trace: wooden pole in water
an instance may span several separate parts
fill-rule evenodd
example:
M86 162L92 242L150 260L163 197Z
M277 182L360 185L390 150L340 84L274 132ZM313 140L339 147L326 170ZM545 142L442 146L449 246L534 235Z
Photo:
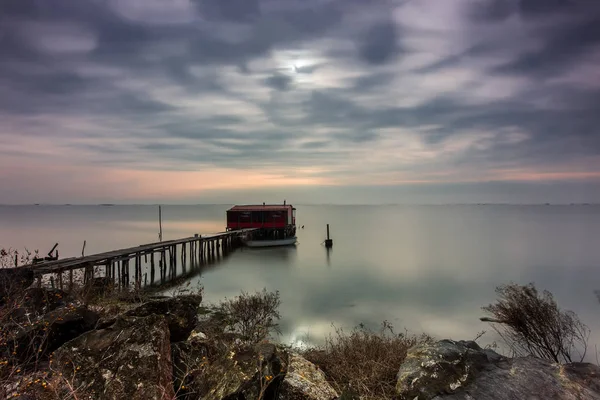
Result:
M86 241L85 239L83 244L81 256L84 257L84 254L86 245Z
M159 204L159 242L162 242L162 218L161 207Z
M330 239L330 235L329 224L327 224L327 239L325 241L325 245L327 248L331 248L333 245L333 241L334 240Z

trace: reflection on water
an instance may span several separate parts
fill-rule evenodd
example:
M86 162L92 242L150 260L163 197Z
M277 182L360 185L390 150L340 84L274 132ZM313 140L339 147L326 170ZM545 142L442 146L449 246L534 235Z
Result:
M292 263L297 256L297 248L294 244L290 246L284 246L268 248L252 248L244 247L237 250L237 252L243 254L243 259L252 260L258 260L264 262L277 262Z
M490 328L478 319L482 314L481 307L495 300L495 286L512 281L519 283L535 282L537 287L550 290L562 307L576 311L592 330L591 345L600 345L600 321L597 317L600 307L592 291L600 288L600 247L597 242L600 232L600 206L306 206L296 205L298 224L306 227L297 230L298 244L294 247L238 250L215 263L193 270L188 265L182 284L199 282L205 287L205 300L211 302L264 288L281 291L282 341L319 342L335 327L350 328L360 323L376 328L383 319L391 321L399 332L405 328L414 333L425 331L439 337L471 339L479 332ZM45 252L57 241L61 257L80 255L83 240L87 241L86 254L157 241L157 208L152 206L72 207L41 207L0 207L0 246L38 248ZM223 229L227 205L219 206L163 206L163 234L169 239ZM323 244L327 222L331 226L334 248L327 250ZM493 341L494 337L487 333L482 339L483 343Z

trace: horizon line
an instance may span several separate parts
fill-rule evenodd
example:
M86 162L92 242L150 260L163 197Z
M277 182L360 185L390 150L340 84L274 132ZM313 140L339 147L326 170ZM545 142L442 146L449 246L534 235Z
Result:
M583 205L587 206L596 205L600 205L600 203L588 202L546 202L524 203L498 202L462 202L458 203L295 203L301 206L452 206L469 205L490 206L494 205L515 206L579 206ZM179 204L175 203L30 203L4 204L0 203L0 207L48 206L57 207L73 206L78 207L84 206L89 207L135 206L227 206L236 205L236 203L183 203ZM268 205L284 204L282 203L268 203ZM287 204L292 205L289 201Z

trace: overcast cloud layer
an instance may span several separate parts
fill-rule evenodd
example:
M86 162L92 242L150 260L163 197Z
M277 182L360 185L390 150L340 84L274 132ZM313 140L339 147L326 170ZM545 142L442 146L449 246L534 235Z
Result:
M592 0L82 0L2 0L0 6L0 203L65 202L240 202L285 196L306 202L402 202L404 198L446 201L600 201L600 1Z

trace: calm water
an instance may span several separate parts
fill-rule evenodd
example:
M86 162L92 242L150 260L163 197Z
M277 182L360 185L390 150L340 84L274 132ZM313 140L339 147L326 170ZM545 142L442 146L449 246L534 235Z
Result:
M295 248L238 250L217 264L209 266L190 280L203 284L208 302L238 295L240 290L251 291L266 289L281 291L283 342L320 342L335 327L351 328L361 322L374 327L386 318L399 329L415 333L424 331L440 338L469 339L489 327L477 319L482 315L480 308L495 300L494 287L512 281L519 283L535 282L538 287L551 290L562 307L572 309L592 328L591 347L600 343L600 307L592 291L600 288L600 206L305 206L297 205L297 224L306 228L297 230L298 244ZM60 257L80 255L83 240L87 241L86 254L157 241L158 232L157 206L0 206L0 246L36 249L45 253L58 241ZM163 206L163 239L172 239L224 230L226 206ZM322 245L326 223L330 223L334 246L329 253ZM488 342L495 338L489 332L481 341Z

